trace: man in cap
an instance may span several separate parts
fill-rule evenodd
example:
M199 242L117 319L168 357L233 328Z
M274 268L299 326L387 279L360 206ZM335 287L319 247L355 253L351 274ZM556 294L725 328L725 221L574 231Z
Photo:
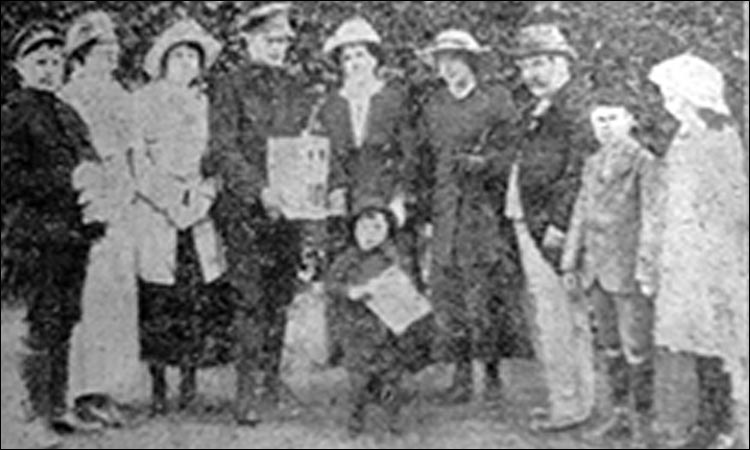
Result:
M260 419L257 408L259 392L265 394L266 400L277 403L280 385L280 366L286 322L285 308L293 302L301 253L301 234L298 226L283 217L277 201L268 195L267 152L269 139L299 136L305 128L311 111L311 104L302 87L286 70L286 58L295 35L289 19L291 5L287 3L272 3L253 10L246 17L240 28L247 50L247 60L235 71L216 81L213 90L211 113L211 153L206 162L206 171L221 178L225 185L215 210L215 217L227 242L231 279L240 293L236 321L238 356L237 366L238 382L236 413L240 425L254 426Z
M580 188L583 159L593 144L582 138L585 125L577 123L582 105L578 105L575 96L579 87L573 78L573 66L578 56L557 25L545 23L526 26L519 31L519 46L507 52L515 58L524 83L535 99L528 108L511 153L505 154L505 162L509 167L516 164L519 170L518 183L509 188L520 191L520 205L506 204L506 216L528 226L534 248L519 248L518 259L528 277L527 284L532 295L543 291L544 280L529 278L530 268L526 265L531 264L528 255L542 253L543 257L538 263L558 271L562 250L576 197ZM579 341L581 349L591 348L590 338L584 338L569 344L577 347L565 349L572 354L566 358L559 358L552 352L545 352L544 340L578 339L572 336L555 336L561 329L569 330L573 323L560 327L553 323L546 323L546 315L539 313L535 319L542 340L540 358L545 367L545 372L550 391L549 410L535 410L532 428L543 431L560 431L577 426L588 420L594 406L593 383L593 363L590 351L578 355ZM568 302L567 298L552 299L536 298L537 302ZM571 309L569 317L579 314ZM554 290L564 296L564 289Z
M74 110L59 100L56 94L63 85L64 65L63 51L64 39L56 25L44 22L36 22L23 29L13 41L14 67L21 80L21 88L11 94L2 109L2 125L1 129L3 244L8 253L3 265L9 269L10 275L3 278L2 293L28 299L28 336L26 342L28 353L23 362L22 375L28 391L31 412L34 417L32 435L38 447L46 448L58 444L58 438L50 432L52 426L75 432L86 427L67 410L66 400L68 376L69 343L74 325L80 318L80 301L89 252L95 233L84 225L77 192L73 188L73 172L84 159L95 159L86 127Z

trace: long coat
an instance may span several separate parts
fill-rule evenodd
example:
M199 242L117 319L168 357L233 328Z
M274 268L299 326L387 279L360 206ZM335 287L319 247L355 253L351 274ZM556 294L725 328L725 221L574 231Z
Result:
M82 212L72 180L74 171L83 160L96 160L86 126L74 110L52 94L28 89L24 89L11 94L2 110L2 178L3 250L8 280L3 280L3 293L12 292L30 299L28 317L31 322L76 322L80 317L80 297L90 248L93 241L102 232L83 225Z
M515 241L512 229L505 225L502 213L502 152L512 153L503 146L509 140L518 115L509 92L503 86L480 86L468 97L459 101L445 89L438 91L426 105L422 118L423 130L430 152L426 159L433 172L430 191L423 198L431 199L433 231L433 262L430 277L437 316L443 328L438 345L438 357L452 359L472 351L475 357L493 359L506 356L525 356L529 354L529 340L520 300L520 268L515 259ZM465 162L468 153L485 158L485 164L472 167Z
M415 142L415 130L410 110L409 97L406 88L393 80L371 98L362 145L357 145L354 134L349 101L338 92L332 93L327 99L320 112L319 119L325 135L330 139L333 152L330 189L346 188L349 193L351 204L356 204L359 198L373 196L389 201L399 191L406 191L408 183L405 172L408 160L412 158Z
M243 293L245 307L253 308L262 299L258 284L261 278L271 280L266 287L277 286L281 291L274 297L284 297L283 304L292 301L293 281L296 275L300 257L299 238L295 225L285 220L274 223L268 217L261 201L262 190L268 186L267 161L267 144L269 138L299 136L307 126L310 118L312 101L298 81L284 70L246 63L235 71L214 81L210 94L212 103L210 110L211 138L210 153L204 162L205 174L219 176L224 185L213 214L226 240L230 279Z
M583 186L577 201L567 238L562 264L562 271L581 271L583 278L583 287L587 290L597 282L608 292L619 294L635 294L639 292L638 282L655 282L655 269L657 253L657 243L653 232L656 220L658 177L658 164L656 158L648 151L634 143L622 149L603 149L588 160L584 171Z

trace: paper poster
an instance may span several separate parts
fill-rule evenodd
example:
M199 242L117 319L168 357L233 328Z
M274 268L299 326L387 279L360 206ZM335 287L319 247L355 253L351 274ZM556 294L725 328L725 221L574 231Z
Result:
M397 266L386 271L379 277L371 281L368 285L368 292L371 297L366 303L369 309L381 319L392 332L398 336L403 335L411 325L428 316L433 310L430 303L416 288L409 276Z

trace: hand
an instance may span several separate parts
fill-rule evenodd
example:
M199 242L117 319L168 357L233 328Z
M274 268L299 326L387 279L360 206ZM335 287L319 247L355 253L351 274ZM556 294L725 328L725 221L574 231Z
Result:
M580 289L580 279L577 273L569 272L564 274L562 279L563 285L565 289L569 294L573 294L577 293Z
M643 296L647 298L655 298L657 294L657 289L655 283L647 282L640 282L639 285L640 291Z
M408 218L407 215L408 215L406 205L406 196L403 194L399 194L390 202L389 208L393 213L397 220L399 228L403 227L406 223Z
M328 199L328 205L331 212L335 215L346 215L347 205L347 192L345 188L335 190L329 194Z
M353 301L357 302L361 302L365 300L369 295L369 291L366 286L356 286L350 288L348 297Z
M560 249L564 247L565 243L566 235L563 231L558 228L554 226L549 226L544 237L543 246L548 249Z
M269 188L265 188L262 193L261 199L269 217L273 222L281 220L284 216L282 207L283 201L281 194L273 191Z

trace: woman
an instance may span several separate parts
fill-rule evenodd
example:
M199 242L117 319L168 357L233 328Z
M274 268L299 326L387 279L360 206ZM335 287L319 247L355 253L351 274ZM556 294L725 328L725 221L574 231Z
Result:
M101 164L88 164L80 166L74 178L83 190L81 198L86 204L87 219L107 225L107 235L92 248L82 302L82 319L74 333L71 358L71 398L78 406L106 425L119 425L122 419L114 408L104 408L103 398L110 398L120 403L132 400L141 375L139 356L137 286L135 271L135 251L132 229L133 204L135 197L134 184L129 167L129 158L135 143L133 105L131 95L112 77L119 64L120 48L111 18L105 12L90 12L78 18L67 33L66 51L70 78L60 96L75 109L86 123Z
M201 88L201 77L217 58L222 46L193 20L182 20L158 37L145 59L145 69L153 81L137 94L139 139L135 161L139 201L138 251L142 357L148 363L153 381L153 414L164 414L167 410L165 368L175 365L181 369L180 408L188 408L196 396L196 371L200 366L228 362L231 341L229 336L232 313L229 307L233 293L223 278L225 268L222 244L209 215L217 192L216 181L202 177L201 163L208 146L208 100Z
M748 271L747 260L748 182L743 170L743 147L724 97L724 78L720 71L706 61L691 55L682 55L659 64L651 72L650 79L660 87L668 111L682 124L666 157L662 246L657 303L656 338L658 344L677 352L685 352L696 357L700 401L698 422L687 438L673 446L689 448L732 448L735 432L732 417L732 380L736 395L747 389L747 313Z
M334 59L340 68L342 85L328 96L321 109L318 118L325 134L331 141L332 155L330 186L332 206L342 205L347 212L363 198L382 198L397 211L401 230L397 239L404 254L413 255L413 249L403 228L407 219L404 205L409 189L405 168L413 155L415 136L409 98L406 88L396 80L390 80L382 76L384 59L381 37L369 22L359 16L344 22L325 44L324 51ZM347 232L346 220L333 220L330 231L330 250L334 257L345 248ZM337 323L336 317L329 317L329 323ZM407 264L416 272L414 261ZM334 345L336 341L336 331L332 329Z
M515 121L517 113L510 94L503 86L485 84L479 77L480 57L489 50L481 45L469 33L458 30L450 30L440 34L433 45L423 52L424 58L438 73L445 85L430 98L424 110L424 134L429 147L433 167L431 197L434 232L433 258L430 283L441 330L439 350L443 359L456 364L453 386L444 399L450 403L465 403L471 401L474 392L473 359L484 361L487 374L486 394L495 397L501 390L499 359L523 354L522 310L515 280L520 279L518 267L508 259L514 248L511 234L501 229L502 198L495 166L503 138Z

